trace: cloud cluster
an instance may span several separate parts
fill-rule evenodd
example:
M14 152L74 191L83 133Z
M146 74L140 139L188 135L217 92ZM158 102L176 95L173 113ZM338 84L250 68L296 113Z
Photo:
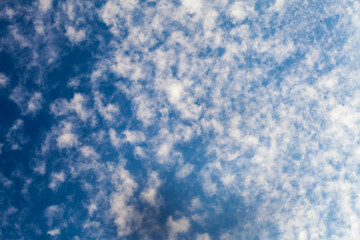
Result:
M359 43L360 29L358 12L360 5L352 1L325 2L276 1L265 3L246 1L114 1L87 3L75 0L61 2L40 0L29 4L1 4L6 10L0 17L7 25L0 41L1 58L9 59L13 66L0 65L0 93L7 105L17 107L14 111L10 108L4 121L0 121L0 154L6 159L0 169L0 184L5 187L0 193L25 202L28 207L22 212L20 202L9 203L0 196L0 202L8 209L2 212L2 227L7 230L11 224L28 232L0 231L0 238L40 237L79 239L199 239L355 239L359 234L360 203L358 171L360 124L359 91ZM31 226L27 221L27 214L37 214L42 213ZM20 184L18 193L9 187ZM38 209L39 199L47 199ZM29 13L29 18L20 17L21 13Z

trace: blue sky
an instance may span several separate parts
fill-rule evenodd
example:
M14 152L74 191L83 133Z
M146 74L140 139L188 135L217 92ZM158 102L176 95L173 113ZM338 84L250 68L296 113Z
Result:
M60 1L46 0L17 2L4 0L0 5L0 239L194 239L198 240L235 239L337 239L356 240L360 235L360 14L360 2L350 0L328 1L277 1L133 0Z

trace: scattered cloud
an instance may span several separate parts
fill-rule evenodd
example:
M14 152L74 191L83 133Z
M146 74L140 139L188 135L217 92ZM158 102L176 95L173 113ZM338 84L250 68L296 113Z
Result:
M49 189L50 187L54 192L65 180L65 176L64 172L59 172L57 173L52 173L51 176L51 181L49 185Z
M87 100L85 96L84 95L79 93L75 93L73 97L70 101L61 98L56 100L51 104L50 108L52 113L56 116L62 116L66 115L70 112L75 112L79 118L83 121L86 121L92 115L92 111L86 107Z
M51 236L55 236L60 235L60 229L56 228L51 230L50 230L46 233L49 234Z
M10 144L11 150L20 150L22 145L28 142L28 138L24 136L24 132L23 134L24 128L24 121L21 119L17 119L8 131L6 135L7 144L8 143Z
M193 165L189 163L184 164L186 165L181 166L179 170L176 173L176 177L181 178L185 178L191 174L194 169L194 165Z
M176 239L177 234L185 233L189 231L191 225L189 219L186 217L182 217L176 220L173 220L173 218L171 215L167 220L167 225L169 229L169 239Z
M160 203L159 195L158 193L158 189L161 185L161 182L159 178L158 179L158 175L155 171L148 175L150 175L149 179L147 183L147 187L142 191L140 195L142 199L142 200L155 207L159 207Z
M17 86L17 87L13 89L11 96L10 94L10 99L14 101L18 106L21 110L23 115L27 115L31 114L34 115L41 109L42 109L43 98L41 93L36 91L32 93L27 90L23 87L21 86Z
M63 123L63 129L61 130L61 134L58 136L57 141L57 146L60 148L70 148L78 145L79 144L78 137L76 134L72 133L72 124L68 122L64 122L66 123Z
M119 238L170 239L349 239L357 239L360 206L358 172L360 122L359 65L359 3L348 1L318 2L276 1L262 4L246 1L124 1L108 0L100 4L69 0L62 2L39 0L34 3L0 4L4 10L0 15L4 26L1 42L0 92L4 105L10 100L16 104L16 109L2 107L0 150L3 165L0 176L0 201L3 206L1 224L12 231L0 231L0 238L40 238L65 236L76 239L112 239L116 233ZM79 226L73 231L62 230L75 222ZM70 181L74 183L66 192L58 191ZM11 205L19 201L23 204L21 209ZM45 199L45 205L39 206L38 199ZM25 219L35 219L31 226ZM45 220L48 229L40 228Z
M7 76L5 74L1 73L0 74L0 88L2 88L6 86L8 84L9 80Z
M196 236L196 240L211 240L211 239L208 233L204 233L202 234L197 234Z
M82 30L77 30L72 26L66 26L66 30L65 34L71 42L76 44L77 43L81 42L81 41L85 40L86 36L85 34L85 30L81 29Z
M39 0L39 7L42 12L46 12L50 9L52 4L52 0Z
M140 213L136 208L136 207L131 200L133 196L135 191L138 187L138 185L128 171L121 167L117 167L114 171L112 177L113 183L117 191L112 194L110 202L111 207L110 211L114 216L114 223L116 224L118 236L121 237L128 235L135 231L138 227L141 217Z

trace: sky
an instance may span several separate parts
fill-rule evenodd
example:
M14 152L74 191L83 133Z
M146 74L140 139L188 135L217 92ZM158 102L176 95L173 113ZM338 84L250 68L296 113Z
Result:
M360 2L356 0L220 0L63 0L16 1L1 0L0 8L0 239L64 239L223 240L314 240L318 239L341 240L357 240L360 234Z

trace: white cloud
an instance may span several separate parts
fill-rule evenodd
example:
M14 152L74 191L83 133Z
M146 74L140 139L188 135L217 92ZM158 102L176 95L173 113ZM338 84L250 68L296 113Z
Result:
M158 189L162 183L158 177L158 174L155 172L151 172L147 183L147 187L142 191L140 195L143 201L144 201L155 207L159 207L160 203L160 200L158 194Z
M122 142L120 138L117 135L116 131L114 129L110 129L109 132L110 139L113 146L117 148L118 147L119 147Z
M83 94L79 93L75 93L73 97L70 101L61 98L54 101L50 106L51 112L57 116L62 116L67 114L70 112L75 112L82 121L87 121L92 115L92 111L86 107L87 99Z
M184 94L184 90L182 85L179 83L174 83L169 86L167 91L168 97L170 102L174 104L178 104L178 103L182 98Z
M63 7L67 15L70 20L74 20L75 18L75 12L74 8L75 8L73 3L69 1L67 1L66 4L63 5Z
M122 23L123 22L119 21L119 16L125 16L129 14L136 6L137 2L135 1L123 1L119 2L119 1L110 0L106 2L106 3L103 7L100 12L100 14L103 20L107 25L111 27L111 32L116 36L118 36L121 32L122 26L123 28Z
M171 104L173 104L176 108L178 110L181 112L181 116L185 119L191 119L196 120L198 119L202 109L202 107L195 104L195 99L189 94L185 91L185 87L184 84L178 81L174 81L173 83L168 84L168 85L165 90L169 100ZM184 83L187 84L189 83Z
M172 216L169 216L167 220L167 226L169 229L169 238L172 239L176 239L176 235L180 233L185 233L189 231L191 225L189 220L187 217L183 217L176 220L173 220Z
M42 12L46 12L50 9L52 4L52 0L39 0L39 7Z
M45 29L43 24L44 23L40 21L36 21L34 24L35 29L37 33L37 34L44 35L45 31Z
M95 159L99 158L99 156L91 146L82 146L80 150L82 155L87 158L91 158Z
M238 1L240 2L235 2L230 8L230 13L232 17L239 21L243 21L247 16L253 12L253 10L251 6L247 6L249 5L245 2L242 2Z
M95 98L94 98L97 109L101 116L105 118L105 119L109 121L113 121L115 116L119 113L119 111L118 107L114 104L109 103L105 107L104 104L102 101L103 96L98 92L95 93Z
M136 143L143 142L146 140L144 133L139 131L132 131L126 130L122 133L125 135L125 141L132 143Z
M86 108L84 106L86 99L82 94L78 93L76 93L69 103L69 107L77 113L81 120L86 121L90 114Z
M30 99L28 103L27 110L27 112L34 113L41 109L42 107L43 98L41 93L36 91Z
M6 7L5 12L5 14L10 18L8 19L12 19L12 18L15 14L14 10L10 8Z
M154 109L151 104L151 102L146 95L140 95L136 97L135 96L134 100L137 106L136 113L137 118L143 122L144 126L148 126L152 125L154 120L155 114Z
M157 154L157 155L159 159L159 162L165 162L169 160L169 155L172 148L172 144L168 143L163 143L163 145L162 143L158 149Z
M7 188L11 186L12 185L12 181L7 178L0 172L0 182L3 186Z
M18 210L18 209L13 206L9 206L6 210L7 211L3 211L2 214L1 218L2 222L2 227L9 225L10 225L8 219L10 217L19 211Z
M84 230L85 229L92 228L98 229L100 227L100 223L96 221L89 221L87 222L83 225Z
M234 182L235 178L235 176L230 174L226 174L225 176L221 177L221 181L222 181L224 185L228 185Z
M122 195L118 194L114 194L111 199L111 213L114 214L115 218L114 222L117 226L117 232L119 237L122 237L130 234L134 231L136 230L136 215L140 214L136 211L135 206L127 204L128 199L124 199Z
M22 145L26 143L29 140L24 136L23 132L24 126L24 121L20 119L17 119L12 126L11 126L6 135L6 141L11 145L11 149L14 150L20 150Z
M218 17L218 13L214 10L210 10L206 15L203 20L203 25L206 31L206 35L211 36L211 30L215 28L216 26L216 18Z
M6 86L8 84L9 80L7 76L5 74L1 73L0 74L0 88L2 88Z
M84 40L85 40L86 37L85 30L82 29L77 31L73 26L66 26L66 32L65 34L72 43L78 43Z
M72 124L68 122L66 122L63 124L64 126L61 132L62 132L60 136L58 136L57 141L57 146L60 148L70 148L78 145L79 143L77 135L71 132L72 128Z
M44 161L39 161L33 169L35 172L41 175L44 175L46 171L46 162Z
M53 191L57 189L65 180L65 173L63 172L60 172L56 173L52 173L51 176L51 181L49 185L49 189L50 187Z
M202 0L181 0L182 3L185 8L191 13L199 13L201 12L202 4Z
M60 229L59 228L55 228L53 229L48 231L47 234L52 235L50 236L55 236L60 235Z
M204 233L202 234L197 234L196 236L196 240L211 240L211 239L208 233Z
M202 208L202 204L200 198L198 197L196 197L192 199L191 202L191 206L189 207L190 211L194 212L195 211Z
M98 209L96 204L94 203L90 204L87 208L88 208L89 215L92 216L93 215L96 210L97 212L97 208Z
M42 108L43 98L41 93L39 92L35 92L31 93L25 88L21 86L16 86L13 90L10 96L10 99L14 101L18 106L20 108L23 115L27 115L31 114L33 115Z
M63 206L57 205L52 205L46 208L44 213L46 218L47 218L47 222L48 226L52 226L55 222L57 220L62 218L64 213L64 209Z
M274 9L279 12L283 10L284 8L284 4L285 6L286 2L285 0L276 0L274 4Z
M143 75L142 76L142 71L140 67L138 68L134 68L133 63L131 63L131 60L129 56L126 56L122 54L119 52L119 53L115 55L115 60L116 64L115 64L111 67L114 72L120 76L129 78L132 80L139 80Z
M123 237L130 234L138 228L139 222L141 218L140 214L131 200L135 192L138 187L137 183L133 179L133 178L128 171L121 167L117 167L114 171L112 178L113 183L117 191L111 195L111 199L110 202L111 208L110 210L114 217L114 222L117 226L117 232L119 237Z
M68 113L69 111L68 101L65 99L59 98L61 99L56 99L50 106L51 113L55 115L56 116L62 116Z
M21 32L22 32L17 26L11 25L10 24L9 28L12 36L15 41L19 44L21 48L28 47L32 46L31 45L31 43L28 38L25 37Z
M186 165L181 166L181 167L176 173L176 177L179 178L185 178L191 174L194 168L194 165L193 165L189 163L184 164Z
M141 158L145 158L147 156L143 148L139 146L136 146L134 150L134 152L135 156Z

